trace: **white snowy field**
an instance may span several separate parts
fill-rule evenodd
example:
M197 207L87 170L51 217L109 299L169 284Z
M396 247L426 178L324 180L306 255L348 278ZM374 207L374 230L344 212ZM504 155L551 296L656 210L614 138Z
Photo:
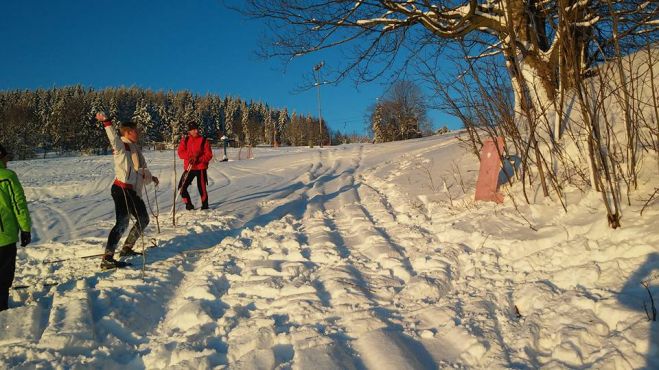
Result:
M97 259L80 258L101 252L115 216L109 190L113 177L110 156L38 160L10 163L24 185L33 217L35 244L20 249L9 311L0 312L0 368L146 368L317 369L550 368L659 368L659 325L648 321L642 307L650 298L639 282L647 280L659 300L659 201L651 202L640 217L640 210L659 180L655 165L650 164L624 213L622 230L609 230L598 194L569 191L567 215L557 203L541 200L535 188L537 205L527 206L517 194L515 205L508 195L503 205L472 202L478 163L451 135L387 144L367 144L311 149L255 149L255 159L213 164L209 172L210 210L186 212L179 203L175 228L169 213L173 198L172 152L147 152L147 161L162 182L158 193L161 233L157 233L153 216L144 243L156 242L157 248L149 249L143 277L141 257L131 257L134 267L100 273ZM199 206L195 184L189 190ZM150 204L155 208L153 188L149 188Z

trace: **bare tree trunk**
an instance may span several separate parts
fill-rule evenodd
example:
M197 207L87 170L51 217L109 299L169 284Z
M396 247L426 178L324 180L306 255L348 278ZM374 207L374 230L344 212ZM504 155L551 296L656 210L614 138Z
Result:
M549 193L547 185L543 168L543 164L541 160L541 156L539 148L538 141L534 139L534 143L536 159L536 163L538 170L538 172L540 179L544 197L549 197Z
M632 121L631 114L630 92L628 87L627 80L623 66L623 62L621 49L619 41L619 20L617 14L613 9L611 0L607 0L607 4L610 10L613 24L612 25L613 43L615 51L615 64L619 74L620 88L623 94L622 98L623 102L622 107L623 111L623 115L627 138L627 174L630 179L631 184L636 190L637 186L636 151L637 138L636 127Z
M609 168L609 163L607 156L610 151L604 150L602 146L603 140L600 129L598 117L598 112L605 103L606 95L604 92L607 87L600 83L600 90L597 96L598 101L594 105L590 103L590 98L587 87L579 76L576 77L577 84L576 88L588 138L588 155L591 168L591 181L595 182L594 188L600 193L607 212L607 220L611 228L615 229L621 226L620 222L621 218L620 207L620 193L619 188Z
M652 97L653 102L652 103L654 110L655 131L654 136L654 147L658 170L659 168L659 101L656 92L657 88L655 84L654 67L655 63L653 60L653 50L649 41L647 42L646 47L648 58L648 62L650 78L651 89Z

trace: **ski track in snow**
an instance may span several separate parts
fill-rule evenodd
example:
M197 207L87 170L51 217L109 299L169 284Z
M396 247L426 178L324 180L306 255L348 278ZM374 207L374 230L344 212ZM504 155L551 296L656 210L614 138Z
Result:
M487 368L559 366L632 367L644 361L628 338L610 334L620 323L644 328L639 312L620 312L605 291L596 278L603 267L573 259L582 250L599 248L587 229L580 237L567 232L571 215L549 218L547 227L532 235L514 212L501 213L500 222L477 216L498 208L489 205L460 208L412 197L404 189L425 187L424 177L412 174L424 158L441 153L442 169L452 161L463 163L467 156L452 138L432 138L401 145L355 145L316 150L264 151L256 160L213 163L209 171L210 211L177 211L177 228L171 227L171 164L169 154L147 153L149 164L163 183L159 194L161 234L156 234L153 217L145 241L159 246L148 250L145 276L141 270L141 257L131 257L134 267L99 273L98 260L78 258L101 251L113 220L112 204L106 187L109 156L75 161L96 163L90 185L73 194L39 183L29 188L38 244L20 250L15 286L26 285L12 293L13 308L0 314L0 323L7 329L0 337L0 364L23 368L43 366L125 368L340 369L423 369L454 366ZM657 251L648 245L629 247L623 256L639 259ZM31 180L40 161L31 161L19 175ZM551 247L557 243L574 245L575 254L564 254ZM587 287L575 287L567 275L581 275ZM509 235L528 233L536 244ZM198 201L194 182L189 192Z

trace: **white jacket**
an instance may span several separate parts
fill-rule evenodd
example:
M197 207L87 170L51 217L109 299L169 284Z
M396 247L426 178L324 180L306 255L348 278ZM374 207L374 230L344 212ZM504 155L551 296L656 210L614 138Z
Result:
M115 174L115 179L114 184L126 189L134 189L138 196L141 196L144 185L149 185L152 181L152 175L148 169L144 158L138 146L126 138L119 136L109 120L103 123L103 124L113 150L113 154Z

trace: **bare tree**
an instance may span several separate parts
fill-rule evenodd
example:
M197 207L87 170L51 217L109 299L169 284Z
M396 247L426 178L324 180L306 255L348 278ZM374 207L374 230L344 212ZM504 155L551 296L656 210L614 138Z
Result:
M400 80L393 83L390 89L382 100L392 102L397 111L399 127L399 134L402 140L417 137L421 137L424 133L428 134L431 130L430 126L430 122L427 116L427 102L428 98L424 95L420 87L414 82L404 80Z
M644 0L549 0L466 0L448 1L408 0L404 1L386 0L363 1L327 0L237 0L228 2L250 16L265 19L271 27L271 38L263 50L264 55L290 58L330 48L346 46L352 53L352 58L333 72L334 79L342 79L352 72L360 80L372 80L386 73L396 73L391 66L400 65L405 66L417 57L424 58L430 53L441 52L446 45L458 41L467 41L474 44L473 57L479 57L500 54L504 56L514 91L516 106L533 105L537 112L545 113L554 106L559 88L574 88L574 73L583 74L604 55L614 53L617 45L623 48L634 48L634 38L644 34L657 35L657 3ZM569 37L572 41L570 54L574 58L565 58L563 40Z
M575 86L569 91L562 91L562 100L567 102L561 118L561 137L559 142L552 131L555 127L549 119L535 111L532 106L523 107L521 112L528 125L527 131L515 123L508 91L512 90L500 73L501 68L487 59L472 59L459 57L444 59L442 63L453 61L465 71L457 77L445 76L443 82L433 68L432 61L425 62L420 69L423 75L435 88L443 108L461 119L469 134L468 141L475 155L484 137L505 136L506 142L504 158L512 153L521 158L521 178L523 191L528 203L527 186L538 180L546 197L553 192L567 211L562 189L567 184L583 189L584 183L600 193L610 226L615 229L621 225L622 214L621 201L626 189L628 205L631 193L635 188L636 166L629 162L641 164L645 152L650 156L652 152L641 148L655 149L656 121L651 120L656 114L653 63L657 51L646 50L625 56L615 54L610 63L601 65L589 76L574 72ZM639 155L631 155L630 144ZM563 42L568 45L572 40L568 39ZM566 146L574 149L568 151Z
M384 142L416 138L432 133L432 127L427 115L427 98L423 93L418 85L410 81L402 80L393 83L384 96L378 99L378 103L368 109L370 129L373 133L375 142Z

